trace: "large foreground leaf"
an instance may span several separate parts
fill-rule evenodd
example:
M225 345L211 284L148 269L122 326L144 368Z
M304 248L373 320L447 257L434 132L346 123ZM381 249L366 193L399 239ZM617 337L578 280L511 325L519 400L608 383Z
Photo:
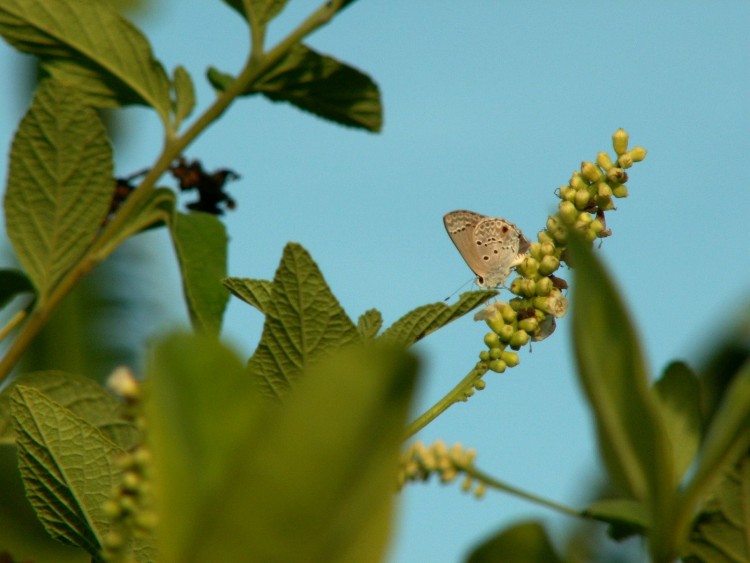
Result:
M671 496L676 487L676 479L666 432L650 389L645 365L635 331L619 295L607 274L588 246L571 233L570 243L576 268L573 295L573 320L574 344L580 382L594 414L600 451L610 476L624 494L636 499L648 501L652 514L665 516L671 512Z
M414 381L415 361L404 353L385 348L358 347L327 357L310 370L282 406L264 401L235 357L214 340L183 336L171 338L157 347L149 379L148 424L153 441L163 525L160 529L163 562L202 561L256 561L363 562L380 561L388 533L398 450Z
M266 318L260 343L248 365L248 370L257 380L264 393L271 397L281 398L290 390L305 368L322 357L359 338L356 328L331 292L320 271L308 253L298 244L290 243L285 247L281 262L274 277L271 298L266 304Z
M561 563L562 559L556 553L545 529L539 522L531 521L516 524L502 531L485 542L474 550L468 559L466 563L493 563L497 562L510 563Z
M43 299L48 291L58 282L86 251L99 230L109 208L114 191L112 177L112 154L104 127L94 110L86 106L75 91L51 80L44 80L38 89L31 107L22 120L13 142L5 206L8 233L19 260Z
M87 103L99 107L110 107L131 103L143 104L155 108L165 124L170 108L169 81L161 64L153 56L149 43L142 33L116 12L111 3L92 0L0 0L0 34L17 49L39 57L45 70L58 80L74 87L82 92Z

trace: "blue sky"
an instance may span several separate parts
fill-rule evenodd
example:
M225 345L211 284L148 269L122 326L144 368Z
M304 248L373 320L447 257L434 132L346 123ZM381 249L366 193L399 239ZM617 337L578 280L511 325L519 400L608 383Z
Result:
M640 331L653 374L674 357L696 362L711 349L712 339L748 305L750 263L745 254L750 197L746 161L750 123L750 40L747 33L750 3L742 1L586 2L473 2L361 0L308 40L313 47L368 72L379 83L386 112L383 134L373 135L336 126L284 105L257 98L239 100L186 154L211 168L230 167L243 176L229 188L240 206L225 217L230 238L229 271L234 276L271 278L287 240L300 242L311 252L346 311L354 318L372 306L382 311L387 325L414 307L443 299L472 277L444 231L441 215L457 208L509 219L533 239L557 203L553 193L583 161L611 148L610 136L619 126L629 130L632 144L648 148L648 158L630 171L630 194L607 219L614 233L599 250L621 288ZM423 440L459 441L478 450L478 466L499 478L560 502L582 507L587 484L598 472L591 422L574 377L567 319L561 320L555 336L522 353L520 366L501 375L487 375L487 388L464 405L455 406L418 436ZM451 487L434 483L411 486L402 494L399 521L390 562L456 561L484 536L520 518L539 517L559 531L568 521L541 508L493 492L479 502ZM135 17L167 69L183 63L198 85L199 109L214 96L203 77L209 64L231 73L241 66L249 42L242 21L221 2L184 3L162 1ZM465 317L416 347L425 367L417 413L441 398L475 363L486 328ZM142 283L155 288L163 315L155 331L185 322L167 233L150 233ZM117 154L116 173L124 175L149 165L160 150L161 136L155 116L137 107L127 110L126 141ZM224 336L248 356L260 337L262 317L248 307L232 301L226 317ZM268 41L277 40L318 3L297 0L273 23ZM23 107L15 102L0 107L0 139L6 146ZM3 42L0 60L5 77L18 67L18 56ZM0 96L15 101L19 88L5 80Z

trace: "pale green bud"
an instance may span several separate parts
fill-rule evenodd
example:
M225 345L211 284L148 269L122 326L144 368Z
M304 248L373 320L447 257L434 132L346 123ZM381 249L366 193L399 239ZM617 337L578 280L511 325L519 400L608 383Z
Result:
M613 196L617 198L623 198L628 196L628 190L627 186L623 185L618 185L613 188Z
M585 180L591 183L597 182L601 179L603 175L601 169L597 165L592 162L584 161L581 165L581 174Z
M490 354L489 350L483 350L479 353L479 357L481 361L486 362L490 360ZM495 349L497 348L492 348Z
M606 171L613 167L613 164L610 157L608 153L604 152L599 152L597 155L597 159L596 161L599 166Z
M487 320L486 322L488 326L493 332L498 333L502 328L505 324L502 318L500 316Z
M498 333L494 332L490 332L485 335L484 339L484 343L485 343L489 349L501 347L500 339Z
M618 158L618 164L621 168L625 169L629 168L633 165L633 161L632 157L629 153L625 153Z
M591 203L591 196L586 188L582 190L579 190L576 194L574 202L576 209L581 210L587 209Z
M473 386L476 390L480 391L484 389L486 385L485 381L481 379L479 379L474 382Z
M531 277L535 275L538 269L539 263L535 258L530 256L525 258L521 264L517 268L517 272L521 275L525 277Z
M629 151L630 156L633 162L640 162L646 157L647 153L646 149L640 146L637 146Z
M577 215L577 210L575 205L569 201L564 201L560 203L559 208L558 214L563 223L570 225L575 222L575 219Z
M541 244L549 243L554 245L554 239L550 233L546 231L540 231L538 234L538 239Z
M506 363L499 359L489 362L489 369L497 373L503 373L506 369L507 366Z
M542 256L553 255L555 254L556 248L554 244L550 241L545 241L545 242L541 244L541 248L540 248Z
M518 328L532 335L536 330L538 326L538 322L535 317L531 317L523 319L518 322Z
M544 277L536 281L536 292L537 296L545 296L549 294L553 288L553 284L552 280L548 277Z
M605 227L603 223L599 219L596 219L591 223L590 227L591 231L597 236L605 230Z
M612 190L610 186L605 182L600 182L597 186L597 193L598 197L603 198L609 198L612 194Z
M626 172L621 167L610 169L607 173L607 180L612 184L623 184L628 181L628 176Z
M624 129L620 128L613 134L612 139L613 143L613 147L617 155L619 156L623 154L627 151L629 136L627 132Z
M504 351L501 359L505 362L508 367L513 367L517 366L520 362L518 354L513 352Z
M489 350L489 352L490 360L500 359L504 350L503 349L502 347L494 347Z
M509 342L514 332L514 327L509 324L505 324L502 328L497 334L501 342L505 343Z
M569 186L565 186L560 188L558 193L560 198L566 201L572 201L575 196L576 189Z
M517 313L510 304L506 303L501 303L499 308L501 316L506 323L512 323L516 321L517 317Z
M559 268L560 262L558 258L553 255L547 255L541 260L539 268L539 273L544 276L547 276L555 271Z
M510 346L516 349L528 343L529 339L529 335L526 331L522 330L517 330L513 335L510 340Z
M611 196L609 197L598 197L597 195L596 202L597 206L600 210L605 211L615 209L614 203Z

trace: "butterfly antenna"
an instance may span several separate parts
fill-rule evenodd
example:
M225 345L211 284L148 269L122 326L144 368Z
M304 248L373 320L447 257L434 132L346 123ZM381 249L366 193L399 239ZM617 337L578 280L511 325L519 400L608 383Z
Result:
M460 291L473 281L474 280L469 280L463 284L458 288L451 294L442 301L446 302L454 296Z

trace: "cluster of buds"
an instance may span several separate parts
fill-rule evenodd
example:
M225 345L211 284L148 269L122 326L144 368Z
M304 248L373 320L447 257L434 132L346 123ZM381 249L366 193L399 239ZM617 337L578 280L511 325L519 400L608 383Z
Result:
M153 535L156 525L156 514L153 508L153 497L151 487L151 457L149 449L144 444L140 444L114 461L121 472L121 477L104 506L105 513L112 525L104 540L104 559L108 561L126 561L135 560L130 553L130 537L147 537ZM121 367L114 370L108 380L108 388L125 401L125 417L142 431L144 430L144 419L141 413L142 385L129 368Z
M491 330L484 338L488 349L481 352L478 367L501 373L519 363L518 354L507 349L518 350L529 342L545 340L556 328L556 319L565 315L568 303L562 291L567 289L567 282L555 275L562 262L567 262L566 249L568 229L575 228L590 242L611 235L611 231L606 227L605 211L615 209L613 198L627 197L627 174L625 170L646 157L646 150L639 146L628 151L628 135L622 128L612 135L613 145L617 158L614 163L606 152L599 153L595 162L583 162L580 169L572 175L568 185L560 188L557 193L561 200L557 214L548 217L546 228L538 234L538 242L531 244L527 255L516 268L517 277L511 282L510 291L516 296L508 302L495 302L477 313L474 318L485 321Z
M484 495L485 489L484 484L476 481L468 472L473 466L476 456L476 451L472 449L467 449L457 442L449 448L442 440L438 440L428 447L420 441L413 442L401 456L400 466L398 474L398 486L400 490L409 481L427 481L432 474L437 474L442 483L446 484L454 481L461 474L465 474L461 487L464 492L472 492L478 498Z

